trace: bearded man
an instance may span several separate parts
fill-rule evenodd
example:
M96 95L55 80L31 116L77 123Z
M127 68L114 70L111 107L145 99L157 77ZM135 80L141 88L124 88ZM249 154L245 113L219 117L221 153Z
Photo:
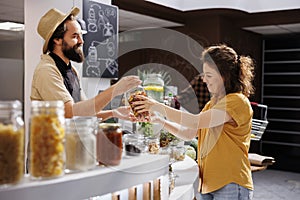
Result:
M84 56L82 48L84 43L80 24L75 17L80 11L76 6L69 13L65 14L55 8L51 9L40 19L37 30L39 34L45 41L43 47L43 53L40 61L35 70L32 83L30 100L50 101L59 100L64 102L65 108L65 117L70 118L74 116L96 116L104 120L112 117L116 117L122 119L130 119L130 110L126 107L120 107L114 110L102 110L114 97L122 94L132 88L141 84L141 80L136 76L128 76L121 79L116 83L93 98L87 100L81 88L77 70L72 65L71 60L80 63L84 61Z

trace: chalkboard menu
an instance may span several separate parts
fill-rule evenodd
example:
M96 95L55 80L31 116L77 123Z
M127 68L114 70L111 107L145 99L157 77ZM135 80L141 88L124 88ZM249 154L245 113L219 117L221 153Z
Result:
M97 2L89 0L83 0L83 19L86 24L87 33L83 35L84 39L84 44L83 48L86 60L83 64L83 77L93 77L114 78L118 78L118 66L117 62L118 52L118 7L104 4Z

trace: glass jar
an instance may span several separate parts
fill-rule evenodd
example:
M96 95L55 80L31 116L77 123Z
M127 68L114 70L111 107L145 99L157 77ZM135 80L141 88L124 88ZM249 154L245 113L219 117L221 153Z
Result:
M100 123L98 128L98 132L96 137L97 147L97 160L100 166L101 165L110 166L119 165L121 161L122 157L122 152L123 148L122 141L122 130L119 123Z
M71 119L66 119L65 125L66 139L66 171L85 171L94 168L96 165L96 136L95 136L97 117L75 117Z
M65 148L64 146L65 132L64 103L61 101L32 101L31 106L31 114L30 137L30 154L29 171L32 178L52 178L61 176L64 174L65 164Z
M184 146L172 145L171 146L171 161L172 159L175 163L175 161L180 161L184 160L185 156L185 148Z
M148 152L151 154L158 154L159 152L160 147L159 144L159 138L153 137L147 137Z
M149 112L137 113L134 109L134 108L132 104L133 102L138 101L141 99L136 96L139 95L147 96L147 95L143 87L142 86L138 86L138 87L133 88L126 92L125 95L126 101L130 106L132 110L132 111L135 116L136 117L140 119L149 119Z
M129 156L137 156L142 154L140 153L145 153L147 149L147 147L144 142L144 139L135 134L127 134L123 136L124 146L125 154Z
M24 123L22 117L22 105L20 101L0 101L0 185L15 184L21 181L23 177L24 173Z
M147 73L146 78L143 83L144 88L147 94L147 95L160 102L163 103L164 99L164 82L162 78L161 74L148 74Z

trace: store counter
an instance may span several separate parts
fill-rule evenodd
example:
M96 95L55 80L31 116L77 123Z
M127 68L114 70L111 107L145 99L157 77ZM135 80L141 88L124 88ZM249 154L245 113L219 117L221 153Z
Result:
M23 181L17 185L4 187L5 186L0 186L0 199L19 200L19 199L26 200L41 199L45 200L62 199L66 200L85 199L95 196L105 195L129 188L154 180L158 180L162 177L166 177L168 175L169 167L168 168L169 158L165 155L150 155L146 154L138 157L124 157L122 160L120 165L112 167L102 167L98 166L94 169L89 171L69 174L65 174L64 176L58 178L46 180L31 180L30 177L25 177ZM164 186L160 193L161 199L166 199L168 195L168 186ZM160 181L163 183L167 181Z
M198 183L198 173L199 175L198 167L197 163L194 160L187 156L184 157L186 158L182 161L175 162L172 166L173 171L177 177L175 181L175 187L172 191L169 198L171 200L181 200L183 199L188 200L192 200L196 196Z

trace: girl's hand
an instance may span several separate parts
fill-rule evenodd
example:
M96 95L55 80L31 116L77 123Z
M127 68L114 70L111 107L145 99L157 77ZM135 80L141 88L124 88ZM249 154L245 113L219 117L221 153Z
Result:
M152 112L151 108L157 104L160 102L158 102L153 99L152 98L141 95L138 95L138 99L139 97L140 101L134 101L132 104L133 109L138 113L148 112L150 113Z

